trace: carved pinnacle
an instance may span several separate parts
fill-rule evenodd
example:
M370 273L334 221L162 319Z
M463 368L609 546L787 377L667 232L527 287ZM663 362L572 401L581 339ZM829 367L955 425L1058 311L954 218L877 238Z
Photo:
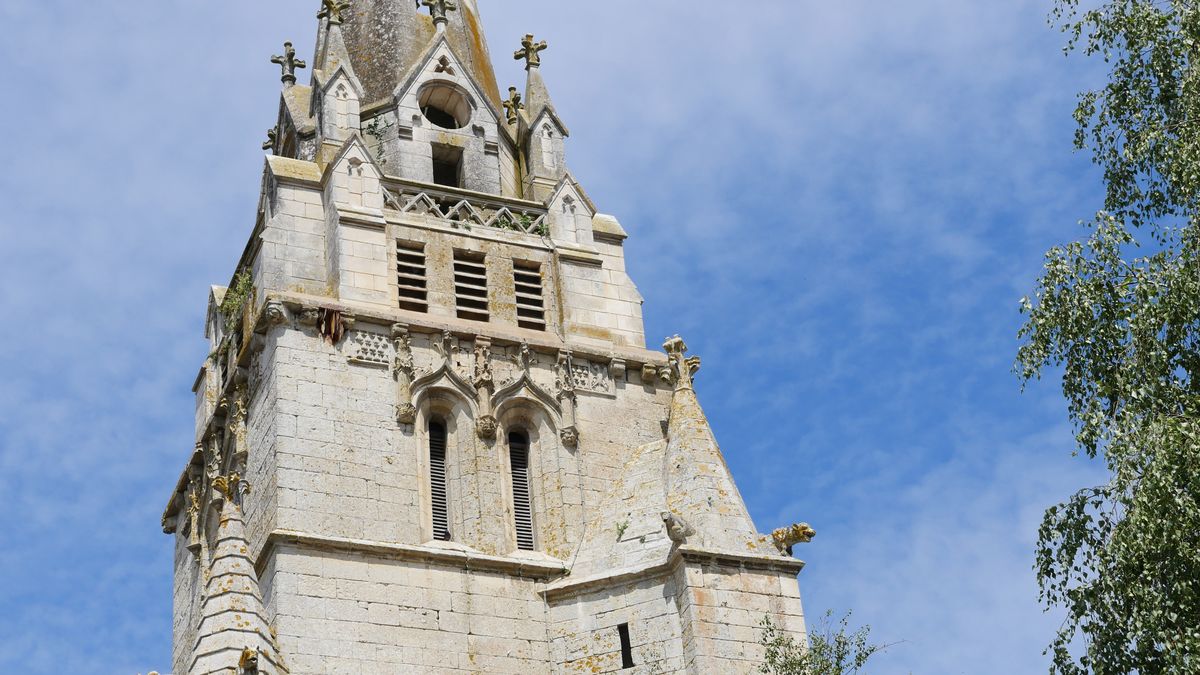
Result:
M509 87L510 98L502 103L505 110L508 123L515 124L518 118L519 111L525 108L522 102L522 96L518 91L516 87Z
M677 390L692 388L694 376L700 369L702 360L698 357L686 357L687 346L681 337L676 336L667 340L663 346L669 358L670 374Z

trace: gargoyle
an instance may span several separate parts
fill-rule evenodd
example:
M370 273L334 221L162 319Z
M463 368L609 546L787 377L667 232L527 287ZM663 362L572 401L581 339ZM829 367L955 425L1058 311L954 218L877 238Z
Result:
M682 545L686 542L687 538L695 534L695 530L684 520L680 517L668 512L662 512L661 517L666 527L668 536L672 542L677 545Z
M810 543L817 532L805 522L776 530L772 534L773 543L783 555L792 556L794 545L801 543Z

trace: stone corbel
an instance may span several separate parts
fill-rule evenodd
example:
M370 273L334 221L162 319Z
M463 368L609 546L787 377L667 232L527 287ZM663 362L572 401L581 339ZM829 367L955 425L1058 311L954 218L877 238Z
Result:
M320 322L321 314L320 310L317 308L302 308L297 320L300 325L305 326L314 327Z
M627 364L624 359L614 358L610 361L609 372L615 383L625 380L627 369Z
M494 380L491 359L491 339L476 336L474 350L474 365L473 384L477 392L478 412L478 417L476 425L477 434L481 439L490 441L495 438L499 424L492 408L492 394L494 390Z
M395 350L393 369L396 385L396 415L398 423L404 425L410 425L416 422L417 410L412 401L412 384L415 377L415 365L411 345L411 337L408 326L404 324L393 324L392 329L392 334Z
M268 301L264 310L264 326L266 330L282 325L289 325L292 321L292 315L286 304L276 298Z
M569 448L577 447L580 436L576 420L576 393L574 381L572 355L569 350L561 350L558 355L556 370L556 389L562 412L562 427L560 433L560 437L564 445Z

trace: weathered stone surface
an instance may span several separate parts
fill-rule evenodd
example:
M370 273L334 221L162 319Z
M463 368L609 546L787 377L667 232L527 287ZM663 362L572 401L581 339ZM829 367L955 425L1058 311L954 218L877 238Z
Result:
M621 626L627 627L636 672L750 673L761 657L756 626L765 615L798 637L805 631L795 576L803 565L776 549L805 540L807 529L760 535L749 517L691 385L699 364L678 339L666 344L667 354L646 349L640 295L624 266L625 229L600 213L566 166L566 132L537 67L540 42L522 46L530 64L524 106L501 107L473 0L425 4L446 23L442 32L414 1L324 1L310 86L286 82L253 233L232 285L211 290L206 330L211 352L195 382L196 445L163 517L163 530L176 537L174 672L346 673L601 673L622 670ZM296 67L297 54L284 55L280 67Z

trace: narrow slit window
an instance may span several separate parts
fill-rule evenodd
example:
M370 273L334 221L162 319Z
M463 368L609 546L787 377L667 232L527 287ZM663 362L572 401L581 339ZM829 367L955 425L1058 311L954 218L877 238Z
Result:
M514 263L514 280L518 325L523 328L540 331L546 331L543 277L540 265L528 263Z
M424 313L428 310L427 272L424 245L401 242L397 242L397 276L399 300L399 308Z
M446 471L447 430L441 421L431 421L428 428L429 444L430 476L433 533L434 539L441 541L450 541Z
M531 500L529 482L529 456L530 446L528 437L522 432L509 433L509 444L512 481L514 514L518 548L521 550L534 551L534 543Z
M633 658L629 624L621 624L617 627L621 646L622 665L622 669L634 668L635 664Z
M457 314L459 318L476 321L487 322L490 318L488 296L487 274L484 257L456 250L454 258L455 287Z

